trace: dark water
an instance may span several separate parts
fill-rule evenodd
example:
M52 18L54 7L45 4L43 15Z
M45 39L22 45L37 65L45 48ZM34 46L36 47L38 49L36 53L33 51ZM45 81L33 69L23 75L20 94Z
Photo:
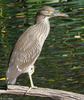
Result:
M80 93L84 94L84 1L82 0L70 0L67 2L59 2L49 3L49 1L44 0L38 1L40 0L34 1L36 0L0 0L0 49L0 78L4 78L8 65L9 57L12 49L19 36L30 26L34 24L34 18L37 11L42 7L46 5L47 6L51 6L69 15L71 17L67 18L62 17L52 18L50 19L51 29L50 33L43 47L41 54L35 64L35 72L33 75L33 79L35 86L47 88L51 88L63 90ZM33 99L31 100L52 100L49 98L33 97L23 96L3 95L4 96L0 96L0 99L3 100L4 98L7 100L11 99L12 100L18 100L22 99L27 100ZM18 77L16 84L19 85L30 86L29 79L27 74L23 74ZM0 81L0 86L5 85L6 85L6 81Z

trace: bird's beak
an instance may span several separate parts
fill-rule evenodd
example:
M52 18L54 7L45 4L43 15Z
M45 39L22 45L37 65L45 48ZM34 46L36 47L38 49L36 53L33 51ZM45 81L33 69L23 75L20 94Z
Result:
M60 12L57 10L54 12L54 16L60 16L69 17L67 14Z

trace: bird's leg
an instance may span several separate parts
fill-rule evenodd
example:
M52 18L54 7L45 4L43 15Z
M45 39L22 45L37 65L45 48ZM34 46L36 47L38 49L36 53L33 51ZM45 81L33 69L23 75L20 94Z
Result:
M45 90L46 89L35 87L37 86L34 86L32 78L32 74L34 73L34 65L28 73L30 81L31 86L27 91L26 93L30 91L32 89L36 89L37 88L41 90Z
M34 86L31 73L29 71L28 75L29 73L30 84L31 84L31 88L35 87Z
M29 92L33 87L33 89L38 88L34 86L32 78L32 74L34 73L34 67L32 67L30 71L28 73L30 81L31 86L27 92Z

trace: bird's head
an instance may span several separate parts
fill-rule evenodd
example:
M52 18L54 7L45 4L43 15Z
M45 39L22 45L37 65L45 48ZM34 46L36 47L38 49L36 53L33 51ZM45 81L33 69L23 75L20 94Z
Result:
M47 6L43 6L45 7L41 8L37 14L43 16L51 18L51 17L60 16L68 17L68 15L57 10L56 11L53 7Z

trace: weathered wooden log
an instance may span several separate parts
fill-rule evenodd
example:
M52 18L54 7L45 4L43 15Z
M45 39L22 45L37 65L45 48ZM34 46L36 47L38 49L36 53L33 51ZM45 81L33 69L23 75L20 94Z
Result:
M9 94L18 95L22 95L37 96L44 97L48 97L58 100L84 100L84 95L76 93L64 91L63 90L59 90L46 88L39 88L39 87L35 89L32 89L28 92L27 92L29 88L30 87L22 86L12 85L8 85L6 90L6 87L1 88L0 86L0 94Z

